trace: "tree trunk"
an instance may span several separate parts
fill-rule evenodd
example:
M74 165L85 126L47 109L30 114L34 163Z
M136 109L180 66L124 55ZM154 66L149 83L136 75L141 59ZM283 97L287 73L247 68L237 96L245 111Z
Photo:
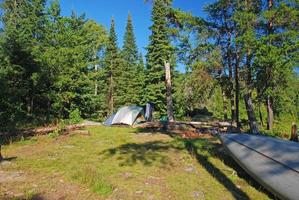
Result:
M98 85L96 81L95 84L95 90L94 95L97 96L98 92Z
M172 93L171 76L170 67L170 63L168 62L166 62L164 63L165 67L165 76L166 92L167 109L168 120L171 122L175 121L174 120L173 111L173 106Z
M231 110L231 118L232 124L233 126L236 122L236 118L235 105L234 88L233 77L232 66L233 65L229 64L229 77L231 88L230 96Z
M227 121L227 117L228 119L227 114L227 100L224 90L222 92L223 106L223 116L225 121Z
M251 92L249 92L244 95L244 97L245 103L248 117L250 128L251 133L256 134L258 134L259 133L258 124L256 120L256 115L255 117L254 109L251 96Z
M292 123L291 134L291 136L290 140L293 141L298 142L297 127L295 123Z
M260 105L261 107L260 103L258 104L259 116L260 122L262 126L264 125L263 120L262 111L261 113L261 109Z
M34 99L31 94L30 97L25 98L27 99L27 115L30 116L31 116L33 112Z
M113 113L114 108L114 104L113 100L114 102L113 95L113 79L112 74L111 72L110 77L109 89L108 100L108 106L109 114L112 115Z
M46 120L48 123L50 120L50 113L51 103L49 99L47 99L47 107Z
M1 143L0 145L0 161L4 160L3 159L1 151Z
M273 127L273 119L274 121L273 110L272 99L268 94L266 102L267 108L267 130L271 130ZM268 22L268 28L267 26L268 31L268 35L271 35L273 32L273 23L270 19ZM273 6L274 2L274 0L268 0L268 10L271 10ZM271 77L272 70L266 74L270 77ZM272 43L271 38L269 38L269 45L273 44Z
M270 20L268 22L268 35L272 34L273 32L273 22L274 21ZM274 2L274 0L268 0L268 10L271 10L273 6ZM271 44L271 41L270 42Z
M251 63L252 59L251 49L247 48L246 53L246 62L247 76L246 85L247 89L247 93L244 94L244 99L247 112L248 119L251 133L256 134L260 133L259 132L258 124L256 118L254 110L254 108L252 100L252 96L251 92L253 87L252 86L252 67Z
M233 126L236 122L235 101L234 96L234 91L233 74L232 58L231 41L231 35L232 34L228 33L229 37L228 42L227 59L228 63L229 79L230 84L231 88L230 98L231 108L231 122Z
M95 88L94 95L97 96L98 92L98 85L96 77L95 80ZM95 71L96 75L95 76L97 75L97 64L95 64Z
M239 97L240 93L239 76L239 55L237 51L236 55L235 72L235 101L236 111L235 111L237 127L240 128L239 111Z
M267 130L271 130L273 127L273 123L274 119L273 110L272 100L270 96L268 94L267 99L267 103L266 101L267 109Z
M30 106L31 116L33 114L34 102L34 97L31 98Z

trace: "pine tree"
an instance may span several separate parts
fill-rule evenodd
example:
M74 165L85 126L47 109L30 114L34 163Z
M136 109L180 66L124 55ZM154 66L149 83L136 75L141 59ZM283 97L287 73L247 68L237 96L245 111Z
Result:
M243 71L246 76L239 81L243 81L244 89L245 94L243 95L250 127L251 133L257 134L259 131L254 110L252 96L252 92L254 89L254 71L253 66L254 56L256 52L257 46L256 33L258 21L258 17L261 13L262 6L260 0L245 0L239 4L239 6L234 13L233 17L232 17L236 27L234 28L238 30L238 34L236 38L236 43L241 47L240 58L240 67Z
M122 68L122 64L119 53L119 50L117 46L117 38L115 30L115 24L114 19L111 20L110 33L109 35L105 58L105 66L104 68L107 80L106 82L107 84L107 96L108 114L112 114L117 107L121 106L122 102L122 92L121 88L124 84L121 79L121 74L123 73Z
M124 101L124 104L130 105L133 104L140 105L144 102L142 100L144 81L144 64L142 59L142 55L138 55L138 51L135 38L131 15L129 13L128 17L125 35L124 36L124 43L122 51L123 65L124 63L123 79L125 83L124 88L125 93L123 97Z
M153 6L152 13L152 17L153 25L149 28L152 32L149 38L149 44L147 48L147 53L146 58L147 62L146 67L147 71L146 72L146 100L155 103L155 110L160 112L160 114L166 114L166 89L164 81L165 81L165 77L164 66L165 62L171 62L173 58L172 51L173 51L168 35L167 21L166 16L168 12L168 7L164 0L155 0Z
M48 121L50 117L69 118L69 113L78 108L84 112L83 117L90 116L90 108L95 108L91 105L93 94L94 83L89 74L89 66L95 63L95 55L103 42L102 39L105 34L102 27L90 20L86 20L84 16L78 16L73 12L72 17L62 17L60 14L60 7L58 2L54 1L47 7L46 0L6 0L2 2L3 12L3 34L1 31L0 70L0 96L0 123L5 122L7 126L11 121L13 124L30 119L31 122L36 119L40 124L44 119ZM91 111L94 113L95 109Z
M2 76L6 81L6 90L0 92L5 92L2 99L4 104L0 105L3 109L0 118L8 114L7 123L13 122L19 118L26 119L33 116L35 111L34 107L36 98L38 100L43 89L39 86L42 85L42 80L39 72L42 68L42 64L37 62L33 52L43 38L45 18L45 0L33 0L30 2L26 0L16 1L7 0L2 2L3 14L2 18L4 39L1 45L3 49L5 60Z
M272 129L275 115L279 116L283 110L287 110L284 104L286 104L284 99L290 99L285 88L290 88L290 82L294 73L293 69L297 65L296 61L298 58L298 49L297 51L298 39L298 3L294 3L287 1L280 1L268 0L266 2L265 9L262 14L261 25L260 29L263 30L262 35L258 41L258 46L256 54L256 59L254 65L257 76L256 85L259 100L266 105L267 111L267 129Z
M125 91L123 96L124 102L124 104L130 105L131 104L135 104L140 105L141 101L141 97L140 96L142 89L143 84L141 84L143 80L139 77L143 75L142 74L144 70L139 68L138 51L136 43L136 41L133 28L132 19L131 15L129 14L128 16L125 34L124 37L124 43L122 51L123 64L124 64L123 78L124 82L123 89Z
M136 43L136 39L134 33L131 14L129 13L128 15L126 29L124 37L124 42L122 50L122 55L125 60L130 64L133 65L137 63L138 57L138 51Z

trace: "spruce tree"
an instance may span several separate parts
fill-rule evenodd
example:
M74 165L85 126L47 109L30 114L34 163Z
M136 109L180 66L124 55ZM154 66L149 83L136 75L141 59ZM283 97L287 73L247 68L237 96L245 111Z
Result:
M3 26L3 34L4 38L1 45L1 48L5 54L4 57L4 63L2 63L5 67L1 73L2 78L6 80L6 88L1 95L4 102L0 107L1 111L0 118L7 118L7 125L10 121L13 123L18 119L25 119L34 115L36 99L39 99L42 89L40 86L42 82L40 71L42 67L41 63L37 62L33 52L36 47L39 46L44 34L45 10L45 0L35 0L29 1L25 0L17 1L6 0L1 3L3 10L2 20Z
M124 69L122 75L122 79L124 83L122 86L123 88L124 93L123 98L123 103L128 105L133 104L140 104L140 99L139 95L140 91L143 88L138 87L139 85L140 78L139 77L141 72L138 71L138 51L135 38L132 21L132 18L130 14L128 14L126 29L124 37L124 43L122 51L123 67Z
M85 118L96 111L94 104L92 106L94 87L94 81L89 75L89 66L96 62L95 56L103 42L102 39L105 34L103 27L90 20L86 20L84 16L77 16L74 12L71 17L62 17L60 14L60 7L58 2L54 1L47 7L46 0L22 0L18 1L10 0L5 0L1 5L3 9L3 14L1 19L3 24L3 31L0 36L0 64L0 123L5 122L6 126L11 125L24 123L28 119L32 122L44 123L45 119L48 123L49 117L68 118L70 112L79 108Z
M126 29L124 37L124 43L122 51L122 55L125 60L130 64L136 64L138 59L138 51L136 43L136 38L135 38L133 26L131 14L129 13L128 15Z
M121 96L122 97L123 96L121 88L123 85L121 76L123 71L122 70L122 63L120 58L119 51L117 44L117 38L115 30L115 23L113 18L111 22L110 30L107 47L105 57L105 66L104 68L106 76L106 82L107 86L106 93L107 91L107 96L108 114L112 114L117 107L121 106L122 102Z
M154 102L155 106L155 110L160 112L160 114L166 114L166 89L164 81L165 81L165 77L164 66L165 62L169 62L173 58L172 53L172 47L168 36L168 32L167 21L166 16L168 12L168 6L164 0L155 0L153 6L152 13L152 17L153 25L149 28L152 32L149 38L149 44L147 48L147 53L146 58L147 62L146 69L147 67L146 78L146 101Z

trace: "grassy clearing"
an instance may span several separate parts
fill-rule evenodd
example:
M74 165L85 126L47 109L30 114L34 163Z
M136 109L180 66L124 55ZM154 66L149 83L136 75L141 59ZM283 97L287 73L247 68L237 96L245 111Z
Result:
M62 197L68 199L171 199L183 200L188 199L266 199L270 198L254 181L227 156L216 138L204 139L184 140L157 133L137 133L141 130L125 128L89 127L90 136L75 134L54 138L47 136L42 136L5 146L2 153L7 157L17 157L8 164L0 164L0 170L5 174L17 172L22 172L22 180L14 179L10 181L0 180L0 199L6 197L9 193L18 194L25 199L29 199L35 195L39 195L46 199L54 199L54 197Z

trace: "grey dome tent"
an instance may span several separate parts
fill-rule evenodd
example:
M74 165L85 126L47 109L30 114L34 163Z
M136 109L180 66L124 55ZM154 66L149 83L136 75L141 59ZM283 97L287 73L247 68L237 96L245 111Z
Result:
M144 115L143 108L138 106L132 105L134 106L125 106L121 108L114 114L108 117L104 123L103 124L107 126L110 126L116 124L123 124L130 125L130 126L137 123L139 121L138 118L139 116L143 116Z

